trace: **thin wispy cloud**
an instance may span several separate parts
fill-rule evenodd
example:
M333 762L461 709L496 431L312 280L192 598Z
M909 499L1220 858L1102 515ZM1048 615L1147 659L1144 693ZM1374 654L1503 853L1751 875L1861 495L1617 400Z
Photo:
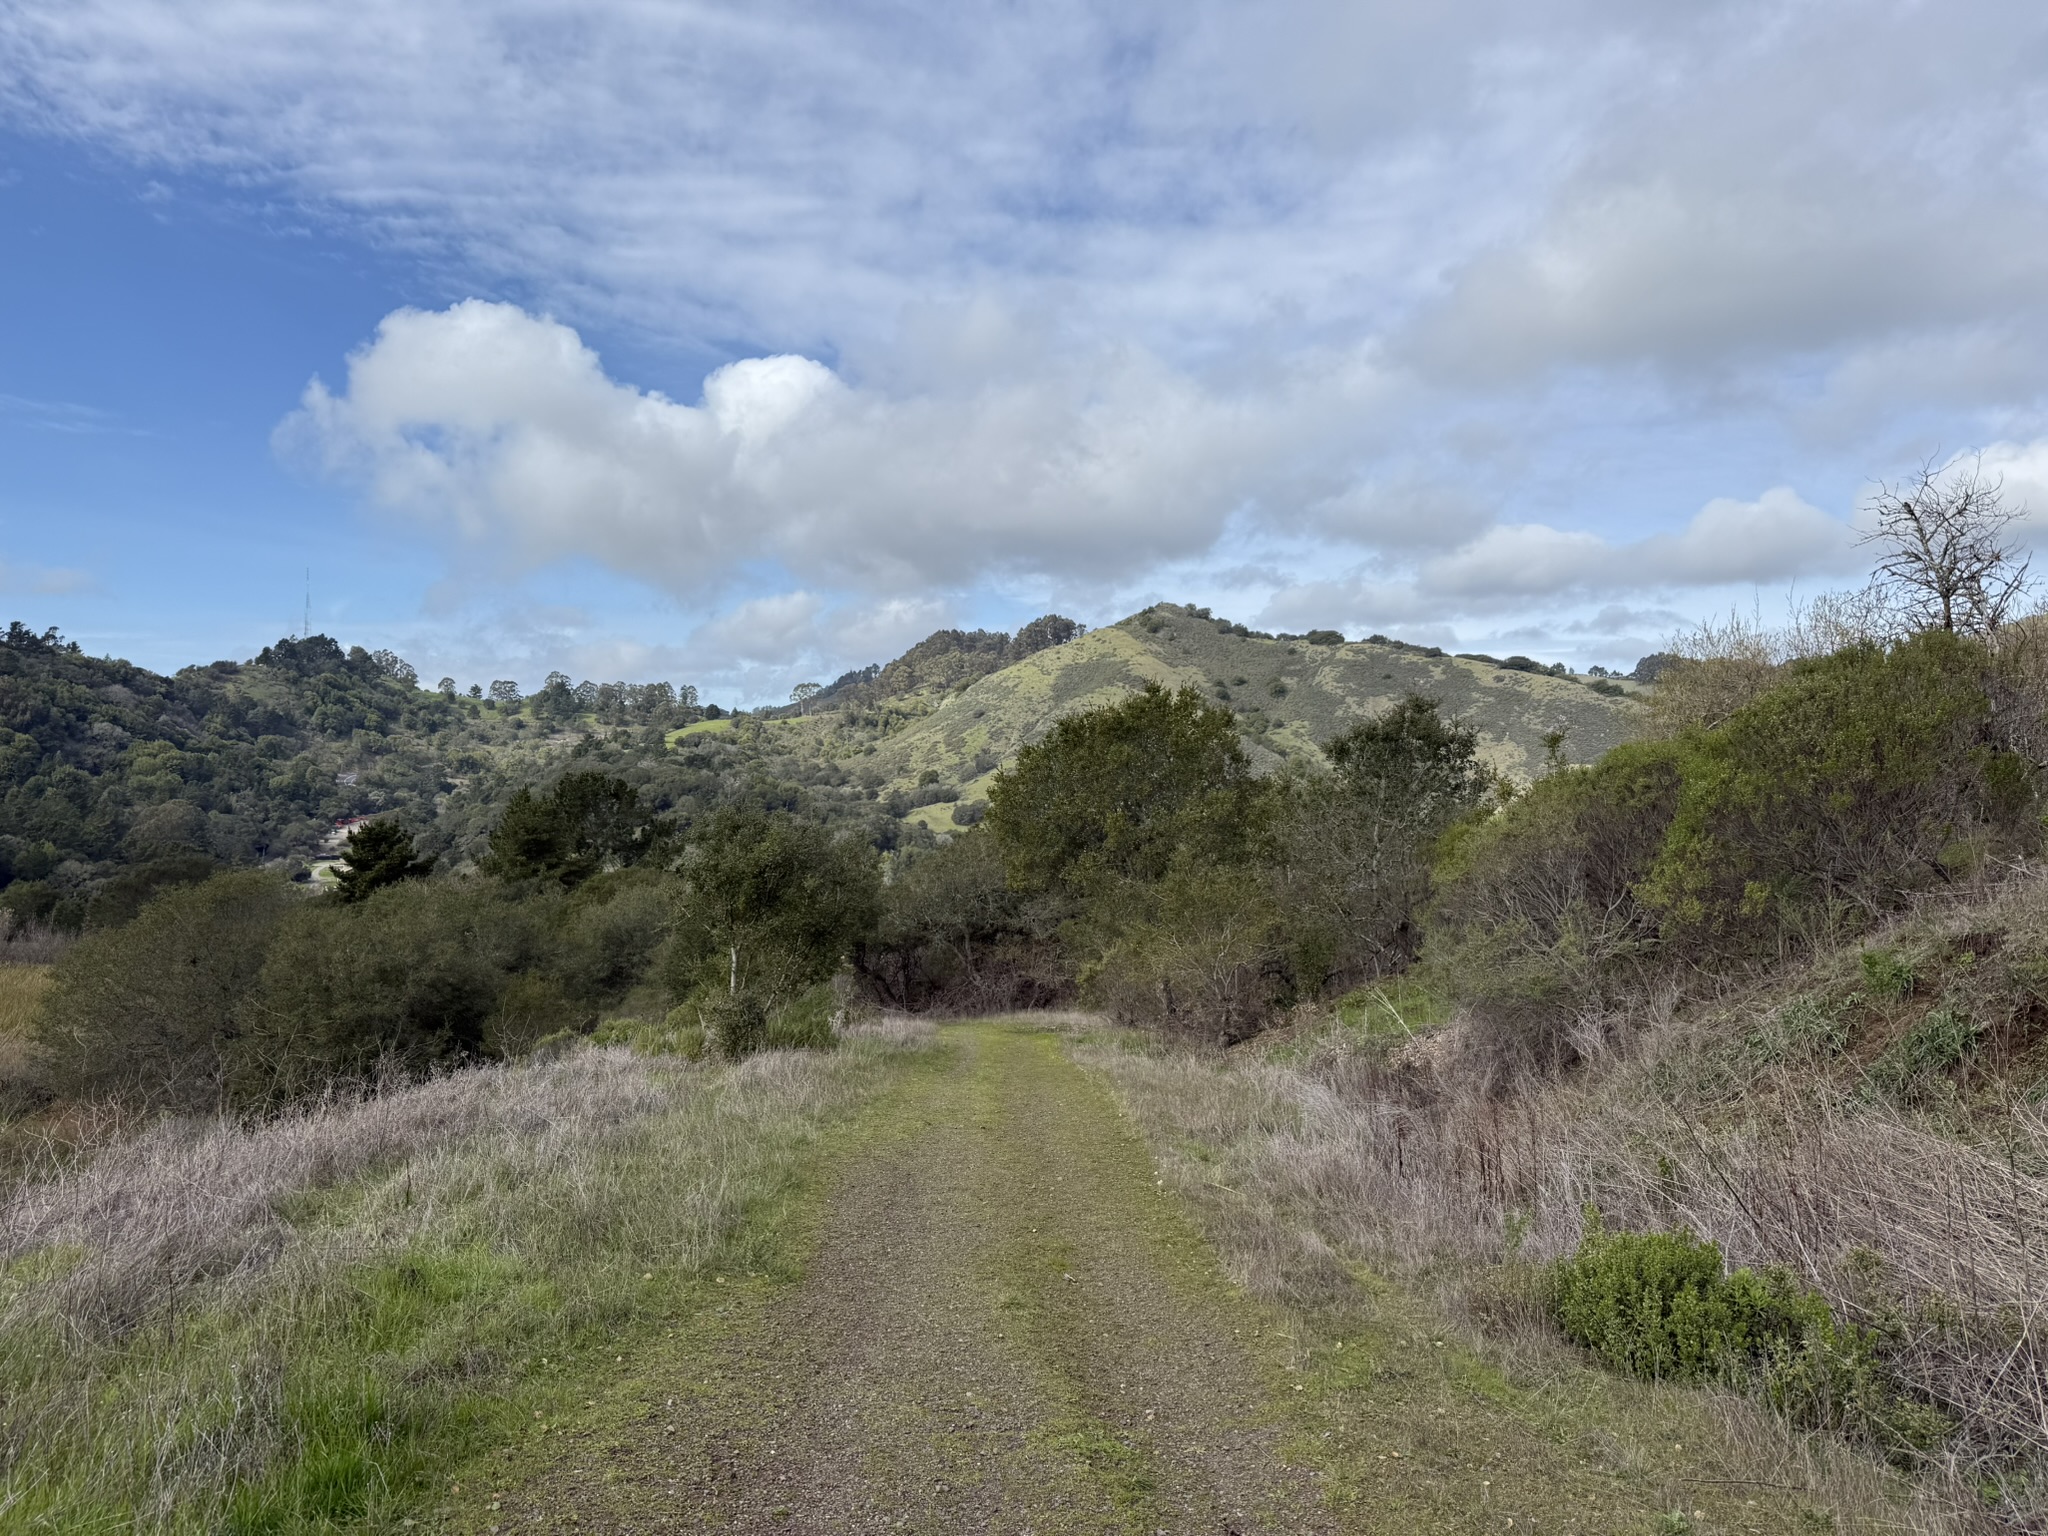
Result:
M0 392L0 422L34 430L77 435L92 435L135 431L123 425L115 415L102 409L69 401L36 399Z
M76 569L51 567L0 560L0 594L8 595L64 596L89 590L96 584L90 572Z

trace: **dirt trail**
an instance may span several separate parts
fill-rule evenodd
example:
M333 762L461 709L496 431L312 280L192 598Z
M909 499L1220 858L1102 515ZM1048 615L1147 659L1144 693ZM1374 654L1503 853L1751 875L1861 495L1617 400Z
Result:
M540 1482L506 1498L494 1517L507 1530L572 1527L585 1532L677 1531L1296 1533L1332 1529L1316 1472L1287 1465L1272 1404L1277 1381L1237 1337L1256 1323L1233 1302L1212 1261L1104 1092L1064 1058L1054 1036L978 1026L950 1031L950 1061L909 1089L895 1130L862 1150L839 1181L803 1279L739 1321L711 1354L649 1383L659 1407L609 1437L573 1448Z
M1415 1319L1413 1305L1365 1276L1349 1310L1320 1322L1248 1300L1226 1284L1187 1207L1158 1180L1150 1153L1098 1079L1069 1060L1056 1034L1000 1024L956 1025L840 1138L837 1167L764 1223L793 1242L798 1279L720 1275L680 1308L670 1339L623 1341L612 1383L471 1470L468 1514L447 1511L469 1531L623 1536L688 1531L843 1533L1129 1533L1133 1536L1318 1536L1325 1532L1755 1532L1842 1528L1789 1490L1721 1459L1697 1401L1621 1386L1639 1417L1615 1417L1607 1378L1581 1371L1536 1394L1512 1386Z

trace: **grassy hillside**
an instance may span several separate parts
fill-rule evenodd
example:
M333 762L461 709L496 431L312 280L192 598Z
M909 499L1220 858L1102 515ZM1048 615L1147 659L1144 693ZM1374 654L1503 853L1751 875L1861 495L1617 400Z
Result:
M1500 773L1525 782L1544 764L1548 734L1563 731L1560 755L1568 762L1589 762L1631 735L1636 704L1628 697L1596 693L1579 679L1528 673L1375 640L1332 645L1246 634L1189 608L1162 605L1036 654L959 689L917 696L927 711L875 742L870 769L885 789L914 792L928 776L959 789L962 802L984 799L994 770L1068 713L1109 702L1154 682L1169 688L1192 686L1236 712L1254 761L1268 769L1294 757L1318 758L1320 746L1351 724L1383 711L1408 692L1423 693L1480 734L1482 758ZM950 819L940 805L913 814L942 828Z
M452 869L477 858L510 795L573 764L618 775L684 827L709 807L735 800L800 809L825 821L870 820L879 847L959 827L953 807L986 800L992 773L1066 714L1124 697L1150 683L1193 687L1236 712L1252 760L1267 771L1292 758L1319 761L1320 744L1410 692L1426 694L1479 733L1483 760L1503 774L1526 781L1541 767L1554 731L1566 761L1587 762L1629 735L1635 704L1567 677L1533 674L1386 642L1326 643L1251 633L1192 608L1160 605L1091 634L1052 614L1017 633L939 631L891 662L848 674L804 706L709 720L691 706L581 708L588 685L501 706L424 690L400 657L344 648L325 637L280 642L249 662L218 662L164 677L15 626L0 642L0 904L17 919L74 928L122 922L155 890L229 865L296 865L334 855L336 819L393 812Z

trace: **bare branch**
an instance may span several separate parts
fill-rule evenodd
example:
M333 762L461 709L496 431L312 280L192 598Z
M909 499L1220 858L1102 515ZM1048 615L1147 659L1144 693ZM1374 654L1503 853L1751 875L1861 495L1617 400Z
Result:
M2029 560L2008 530L2025 516L2025 508L2005 505L2002 479L1984 477L1980 459L1941 468L1930 459L1910 482L1881 486L1871 504L1878 524L1863 540L1881 548L1872 579L1873 590L1910 627L1988 636L2005 624L2032 586Z

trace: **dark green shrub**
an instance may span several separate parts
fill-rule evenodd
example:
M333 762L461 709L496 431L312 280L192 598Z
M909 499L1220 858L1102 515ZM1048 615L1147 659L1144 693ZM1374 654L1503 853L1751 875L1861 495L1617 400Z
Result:
M333 1081L360 1082L391 1073L412 1074L492 1055L491 1030L505 1028L508 1047L518 1049L515 1020L498 1015L512 978L525 973L544 977L554 947L564 898L557 892L514 893L493 882L407 881L381 889L359 904L307 901L278 932L234 1051L237 1098L262 1103L319 1091ZM566 1011L546 1022L550 1031L588 1021L595 1010ZM541 1004L519 1004L531 1015Z
M362 902L377 890L404 880L425 878L437 863L435 857L417 858L412 835L394 820L384 819L361 824L349 833L343 865L336 870L336 897L345 903Z
M686 998L717 990L758 996L760 1008L772 1012L808 987L833 975L875 927L881 869L873 847L784 813L735 808L717 813L696 830L684 854L674 936L662 968L672 996Z
M640 862L659 846L668 829L665 821L640 803L638 790L621 779L592 770L564 774L553 787L537 795L524 786L513 795L490 839L490 851L482 863L488 871L509 880L550 879L572 887L604 871Z
M1606 1231L1591 1208L1578 1251L1552 1268L1552 1312L1565 1333L1623 1373L1663 1381L1716 1381L1752 1389L1800 1425L1848 1430L1894 1451L1921 1448L1945 1431L1946 1421L1933 1411L1900 1398L1888 1377L1870 1331L1837 1321L1827 1302L1782 1268L1727 1270L1719 1246L1682 1231L1643 1234Z
M499 994L496 1006L483 1028L482 1042L485 1053L501 1059L515 1059L528 1055L542 1042L572 1029L579 1020L578 1012L559 983L550 977L528 973L510 977Z
M738 1061L765 1048L768 1017L760 998L751 991L721 992L713 988L694 1001L694 1007L700 1019L706 1045L711 1052L728 1061Z
M651 973L659 950L673 928L674 886L661 873L648 869L626 869L600 875L578 888L566 903L557 933L554 967L563 985L579 998L596 1004L621 999Z
M1121 880L1157 880L1181 855L1228 860L1243 853L1255 831L1263 791L1239 740L1236 720L1229 711L1212 707L1191 687L1172 694L1154 685L1119 703L1066 716L1039 742L1026 746L993 783L986 823L1000 848L1011 884L1021 890L1087 892Z
M1429 891L1431 857L1444 830L1481 801L1492 787L1492 775L1478 759L1475 732L1441 718L1436 701L1411 694L1387 711L1335 737L1323 748L1334 772L1284 775L1273 780L1269 864L1272 888L1293 947L1292 982L1304 995L1398 972L1413 959L1419 942L1418 918Z
M897 858L890 883L880 893L878 928L854 948L854 966L869 996L886 1007L914 1011L1000 1013L1049 1005L1062 999L1070 977L1052 935L1061 914L1057 898L1031 897L1009 889L999 848L984 829L960 833L940 848Z
M1982 644L1937 631L1885 648L1865 645L1788 666L1776 684L1713 728L1684 735L1683 793L1642 896L1658 912L1664 939L1692 956L1773 955L1785 941L1818 942L1901 905L1910 894L1967 868L1992 847L2030 848L2039 836L2031 772L2017 755L2002 748L1991 704L1992 661Z
M1671 743L1617 747L1591 768L1562 770L1539 781L1499 813L1476 817L1450 829L1439 849L1425 955L1446 988L1507 1043L1548 1062L1568 1051L1564 1027L1583 1010L1602 1005L1636 983L1659 943L1658 923L1636 894L1656 857L1681 791L1680 751Z
M1242 866L1179 867L1155 884L1121 891L1113 902L1098 903L1098 954L1080 968L1079 983L1084 998L1120 1023L1230 1043L1259 1033L1282 1000L1288 935L1261 873Z
M187 852L160 857L121 871L101 885L86 908L85 925L88 930L113 929L133 920L149 900L163 891L204 881L221 871L217 862L208 855Z
M228 1098L239 1060L246 1057L245 1028L260 975L281 928L306 904L287 882L270 874L243 871L156 894L127 925L87 936L58 960L37 1032L48 1053L52 1086L67 1097L114 1096L160 1108L190 1112L213 1110Z

